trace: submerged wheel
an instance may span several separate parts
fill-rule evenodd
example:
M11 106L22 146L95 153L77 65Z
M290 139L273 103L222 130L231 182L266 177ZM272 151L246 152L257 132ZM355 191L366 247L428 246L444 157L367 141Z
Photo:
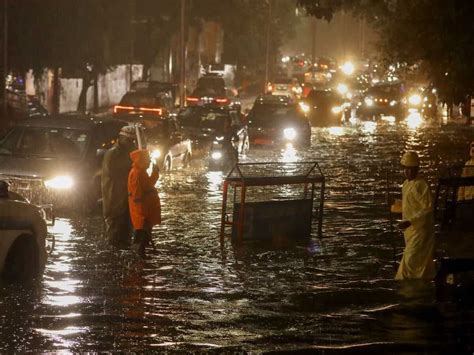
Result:
M21 282L26 281L35 277L39 274L39 251L34 237L30 234L23 234L16 239L9 251L5 260L5 267L2 276L7 282Z

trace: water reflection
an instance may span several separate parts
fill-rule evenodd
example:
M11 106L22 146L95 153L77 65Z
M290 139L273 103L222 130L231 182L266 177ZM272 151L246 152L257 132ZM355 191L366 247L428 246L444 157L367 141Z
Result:
M411 130L415 130L417 129L422 125L423 121L422 117L420 113L416 111L417 112L410 112L406 119L406 123L409 129L410 128Z
M428 164L435 159L445 162L458 159L472 138L472 132L462 127L449 127L440 135L440 127L427 125L422 129L413 130L404 124L365 122L359 126L339 128L333 132L324 128L313 128L311 148L305 149L250 150L245 162L298 161L318 161L327 177L327 196L322 238L318 238L314 227L312 238L302 243L280 238L267 245L237 245L229 240L221 247L219 239L223 173L208 171L195 161L192 169L165 174L158 181L163 204L163 224L154 230L154 247L148 250L148 258L141 262L131 251L120 251L109 249L102 234L103 226L100 216L61 219L49 230L56 235L56 249L49 258L43 278L29 289L0 287L0 352L148 352L155 349L180 353L205 351L234 352L289 351L301 349L370 349L377 353L396 352L397 346L410 353L421 353L426 349L444 349L454 344L459 351L458 334L462 334L463 345L472 346L472 314L455 309L441 312L433 301L432 284L411 293L394 281L393 252L401 253L403 249L402 235L390 235L385 206L385 177L380 174L393 162L398 163L402 149L416 148L427 163L423 173L430 177L436 176L436 164ZM271 192L286 197L296 192L286 187Z

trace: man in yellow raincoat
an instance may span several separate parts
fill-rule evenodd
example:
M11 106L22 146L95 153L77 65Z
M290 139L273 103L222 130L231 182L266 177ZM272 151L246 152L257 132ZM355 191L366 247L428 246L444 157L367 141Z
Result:
M465 164L465 166L462 171L462 177L467 177L474 176L474 141L472 141L470 145L470 160L468 160ZM474 186L461 186L460 188L459 186L458 196L458 200L462 201L463 200L473 200L474 198Z
M405 247L402 259L395 277L396 280L413 279L433 279L435 275L435 265L433 260L434 240L434 222L433 201L429 185L426 181L418 175L419 169L419 157L415 152L409 151L404 154L401 161L406 179L403 184L402 189L402 220L399 224L399 227L404 230Z

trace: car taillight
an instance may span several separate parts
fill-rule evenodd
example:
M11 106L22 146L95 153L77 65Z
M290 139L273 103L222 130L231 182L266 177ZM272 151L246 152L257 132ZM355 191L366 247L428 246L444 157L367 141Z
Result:
M229 101L228 98L217 98L215 99L216 103L223 104L229 103L227 102Z
M147 112L152 112L158 115L162 115L163 111L163 109L161 108L149 108L141 107L137 110Z
M199 98L195 97L188 97L185 99L189 102L198 102L199 100Z
M134 107L127 106L115 105L113 108L113 112L116 113L123 111L130 111L134 109Z

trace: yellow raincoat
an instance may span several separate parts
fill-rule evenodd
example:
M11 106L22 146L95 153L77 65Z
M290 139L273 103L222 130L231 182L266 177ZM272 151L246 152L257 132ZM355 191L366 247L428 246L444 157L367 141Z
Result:
M458 200L470 200L474 199L474 186L461 186L460 188L459 186L458 196ZM467 177L474 176L474 157L473 157L465 163L466 168L465 166L463 169L461 177Z
M435 267L433 259L434 241L434 224L433 201L429 186L424 179L418 177L412 180L405 180L402 189L402 219L410 221L411 225L404 231L405 247L402 259L395 277L396 280L411 279L432 279L435 275Z

